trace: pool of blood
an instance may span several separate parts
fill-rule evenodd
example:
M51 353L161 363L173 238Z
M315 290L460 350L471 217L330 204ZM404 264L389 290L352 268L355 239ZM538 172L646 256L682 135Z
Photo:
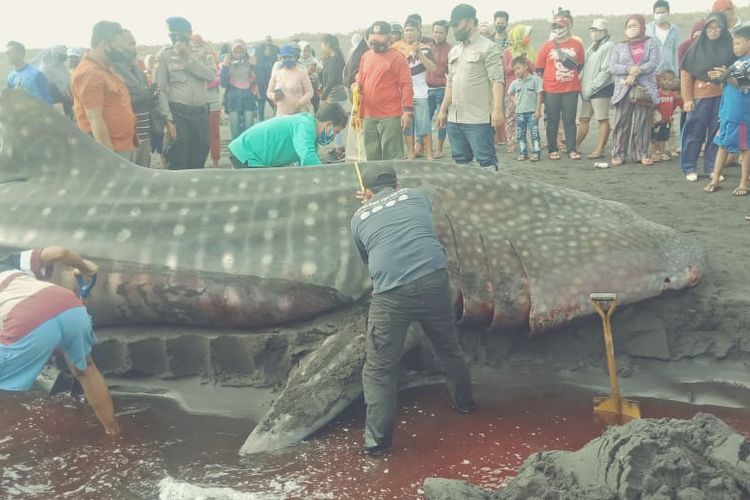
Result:
M243 419L190 415L168 400L152 398L120 398L115 401L124 435L115 440L105 437L88 407L62 397L50 399L33 394L0 396L0 498L158 498L163 478L195 486L229 488L250 498L331 498L342 499L421 498L421 485L427 476L464 479L488 488L502 487L531 453L547 450L575 450L602 433L607 425L592 413L592 392L566 387L553 387L530 394L513 394L496 387L481 385L474 387L478 410L470 415L460 415L450 408L445 390L440 386L421 387L403 392L399 395L400 409L392 453L384 458L369 458L361 454L364 412L361 400L308 441L280 451L241 457L236 453L253 424ZM690 418L699 411L713 413L744 434L750 437L750 410L694 405L651 399L640 399L643 417Z

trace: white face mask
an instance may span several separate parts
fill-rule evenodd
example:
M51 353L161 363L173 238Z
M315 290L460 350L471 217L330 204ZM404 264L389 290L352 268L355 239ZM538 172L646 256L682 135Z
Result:
M566 37L568 32L569 31L565 28L556 28L551 30L552 38L558 40Z
M666 22L670 16L666 13L657 13L659 14L654 14L654 19L657 24L660 24Z
M632 39L637 37L640 33L640 29L637 27L633 28L629 28L625 30L625 35L628 39Z
M606 36L606 32L602 31L592 30L590 32L590 37L592 41L597 42L601 40Z

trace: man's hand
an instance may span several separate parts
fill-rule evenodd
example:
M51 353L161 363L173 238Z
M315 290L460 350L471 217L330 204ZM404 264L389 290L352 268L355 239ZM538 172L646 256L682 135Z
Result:
M82 259L83 265L76 269L78 271L84 276L89 278L98 273L98 265L91 261L86 259Z
M627 86L631 87L635 85L636 81L636 77L632 75L630 75L624 80L624 84Z
M401 117L401 126L402 130L405 130L409 128L411 124L412 120L412 112L404 112Z
M491 117L491 124L493 128L497 128L502 126L505 122L505 117L502 109L494 108Z
M629 69L629 74L637 77L641 72L641 68L638 66L631 66Z
M686 113L695 111L695 105L694 101L685 101L684 104L683 109Z
M436 123L438 128L445 128L447 124L447 112L441 109L438 113L437 117L436 118Z
M371 191L367 190L366 191L358 190L355 195L356 198L360 200L364 204L368 202L372 197L372 195Z
M176 127L173 121L169 119L166 123L165 130L167 137L172 140L176 139L177 135Z

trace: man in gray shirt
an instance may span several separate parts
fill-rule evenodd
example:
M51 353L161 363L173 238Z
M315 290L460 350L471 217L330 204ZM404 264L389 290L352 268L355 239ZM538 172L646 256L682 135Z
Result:
M494 145L494 128L503 127L505 120L503 108L505 87L502 53L497 45L480 34L477 27L476 9L468 4L460 4L452 10L450 21L457 43L451 50L448 57L448 75L445 96L438 117L438 127L446 126L453 159L457 163L466 164L476 159L481 166L498 171L498 162Z
M159 113L167 122L167 142L164 152L169 169L203 168L208 154L210 144L207 84L215 78L217 69L213 63L211 55L201 48L191 44L192 30L191 24L186 19L179 17L171 17L166 20L173 46L165 48L159 53L155 81L160 90L159 97Z
M366 336L366 359L363 371L363 382L366 407L365 440L364 451L368 454L380 454L390 449L397 410L398 364L402 356L408 327L414 320L420 323L445 369L448 388L455 408L465 414L474 408L469 370L462 356L455 325L454 306L446 266L445 252L432 223L430 199L417 189L400 188L394 168L383 164L373 164L364 173L362 198L365 204L352 216L351 227L354 241L362 259L368 266L373 283Z

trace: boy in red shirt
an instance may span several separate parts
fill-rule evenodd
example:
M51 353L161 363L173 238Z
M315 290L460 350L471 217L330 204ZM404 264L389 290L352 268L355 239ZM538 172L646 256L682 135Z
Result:
M675 74L672 70L664 70L658 75L659 93L659 102L655 113L654 126L652 132L652 159L654 162L671 160L673 158L666 149L666 144L670 137L673 115L676 109L682 107L682 102L678 93L674 90Z

